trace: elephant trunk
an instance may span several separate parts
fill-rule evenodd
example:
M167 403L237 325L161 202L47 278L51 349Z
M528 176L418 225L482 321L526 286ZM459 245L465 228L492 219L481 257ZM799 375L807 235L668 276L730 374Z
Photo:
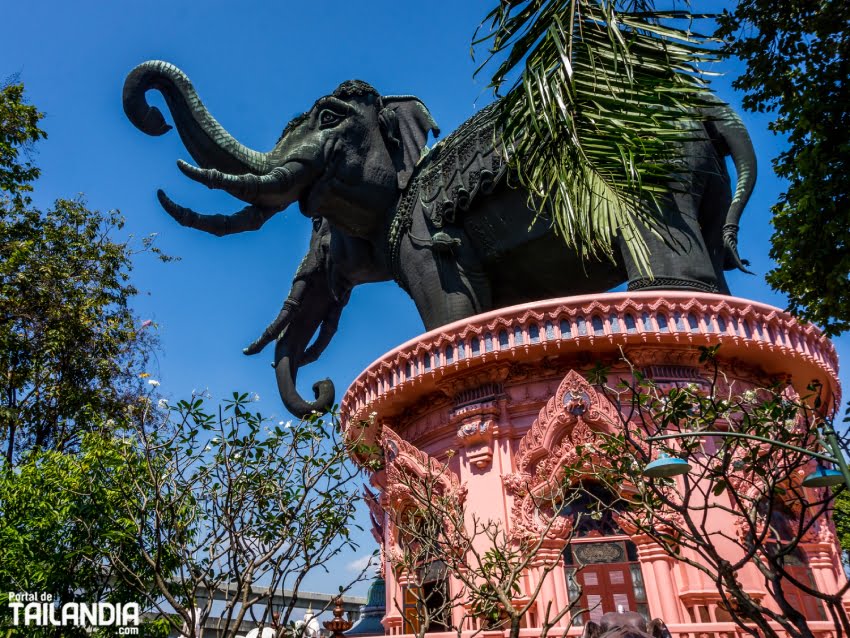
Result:
M334 383L329 379L324 379L315 383L312 388L315 396L315 401L306 401L298 392L295 385L298 369L303 353L303 348L293 348L288 335L284 334L278 341L275 350L275 368L278 388L282 401L289 412L299 418L304 418L313 412L325 413L333 406L335 395Z
M123 106L128 117L137 128L150 135L162 135L170 129L159 109L146 103L145 93L154 88L162 93L174 119L179 134L187 150L199 165L205 168L216 168L226 173L263 175L269 171L271 164L267 154L255 151L239 143L214 119L204 106L187 76L175 66L163 61L147 61L134 68L126 78L123 91Z

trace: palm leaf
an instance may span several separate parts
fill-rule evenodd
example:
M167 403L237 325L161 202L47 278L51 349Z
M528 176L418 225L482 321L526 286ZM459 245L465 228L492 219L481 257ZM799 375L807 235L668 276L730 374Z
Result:
M474 40L474 45L488 45L488 58L476 73L495 65L490 83L499 95L508 86L500 107L500 134L522 185L529 191L533 209L550 213L557 232L585 258L614 257L614 245L620 235L639 270L651 277L648 249L639 232L644 226L659 234L662 200L675 187L688 188L683 179L684 143L702 134L693 122L707 102L705 81L697 69L715 59L710 40L689 31L694 20L711 17L683 11L659 11L652 0L503 0L488 15L480 28L489 28L488 34Z

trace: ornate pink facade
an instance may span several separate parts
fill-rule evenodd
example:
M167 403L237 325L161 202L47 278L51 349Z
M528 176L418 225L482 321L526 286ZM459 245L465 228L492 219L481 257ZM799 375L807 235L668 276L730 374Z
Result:
M596 437L619 421L609 402L598 394L583 376L598 360L610 366L613 375L630 373L621 360L623 354L660 384L700 383L703 377L696 346L720 344L719 359L728 382L747 387L786 377L800 391L817 378L830 396L838 398L837 361L833 346L813 326L802 325L778 309L745 300L716 295L669 292L662 297L652 293L613 293L553 300L494 311L440 328L402 345L371 364L350 387L342 401L343 423L370 419L369 440L392 452L391 462L373 476L369 502L385 564L387 613L382 623L391 636L409 632L393 600L403 600L404 581L388 567L397 542L384 513L406 498L397 473L447 465L442 489L464 500L469 511L503 521L510 533L539 534L542 528L527 493L558 479L558 468L591 450ZM728 638L740 633L719 605L716 587L702 572L672 560L646 537L628 533L629 526L623 523L618 534L570 544L571 552L602 557L599 570L583 575L585 596L596 596L599 611L615 611L618 605L664 619L674 636ZM558 609L569 603L571 592L565 524L550 527L541 559L558 558L565 567L549 572L522 634L531 637L548 602ZM830 522L820 521L803 546L814 583L821 591L835 591L844 580L839 550ZM754 596L766 596L755 568L741 574L741 581ZM834 633L831 621L815 621L810 626L825 638ZM577 635L581 628L565 616L561 625ZM528 588L541 576L533 566L528 573ZM590 576L610 579L605 587Z

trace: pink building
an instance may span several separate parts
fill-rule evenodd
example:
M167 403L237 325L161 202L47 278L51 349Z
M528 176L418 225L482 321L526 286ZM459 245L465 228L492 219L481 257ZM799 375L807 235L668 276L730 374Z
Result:
M837 359L831 343L812 326L803 325L778 309L741 299L708 294L670 293L613 293L553 300L498 310L443 327L404 344L375 361L352 384L341 403L344 423L372 417L371 439L391 452L392 462L426 471L430 463L448 464L451 487L464 493L469 510L503 521L508 530L536 530L540 525L528 506L528 492L551 479L560 462L619 420L610 405L583 376L598 360L611 364L613 374L629 372L619 361L622 353L659 384L699 383L705 376L696 346L721 344L720 361L729 384L761 385L769 375L787 376L801 393L810 381L818 378L828 395L838 396ZM535 636L543 608L561 608L580 595L580 605L593 611L562 619L561 626L578 635L585 620L621 608L664 619L674 636L724 638L741 634L720 604L716 586L700 571L675 561L650 540L612 519L586 533L576 530L569 543L552 527L543 553L562 562L548 575L532 610L527 615L523 635ZM372 506L384 559L387 604L383 625L388 635L410 634L412 629L395 603L404 608L406 579L393 570L389 562L398 541L386 521L386 509L392 507L393 477L385 468L371 477L378 492ZM821 591L834 592L845 579L832 523L822 519L804 540L798 573ZM835 629L815 600L801 594L795 602L820 637L831 638ZM754 597L767 596L755 567L740 574L741 582ZM532 566L527 576L528 588L540 577ZM570 568L575 561L586 566L576 574ZM458 608L452 621L457 624L464 612ZM717 526L731 524L718 518Z

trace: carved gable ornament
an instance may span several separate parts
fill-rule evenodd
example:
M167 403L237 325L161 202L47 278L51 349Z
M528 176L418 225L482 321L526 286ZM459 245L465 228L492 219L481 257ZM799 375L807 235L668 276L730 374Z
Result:
M457 474L427 454L403 439L388 426L384 425L380 442L386 461L386 476L387 482L384 494L391 508L398 512L404 509L405 505L412 500L411 491L428 482L433 482L432 489L439 491L441 494L454 497L460 503L464 502L467 490L466 486L461 484Z
M512 511L513 527L515 531L533 535L545 533L554 539L569 537L571 524L565 516L553 521L555 515L549 497L556 494L566 467L581 467L583 458L598 464L603 461L598 456L598 432L611 430L620 419L613 406L576 371L571 369L560 384L554 396L549 399L520 443L516 458L516 472L503 476L503 482L509 494L514 497Z

